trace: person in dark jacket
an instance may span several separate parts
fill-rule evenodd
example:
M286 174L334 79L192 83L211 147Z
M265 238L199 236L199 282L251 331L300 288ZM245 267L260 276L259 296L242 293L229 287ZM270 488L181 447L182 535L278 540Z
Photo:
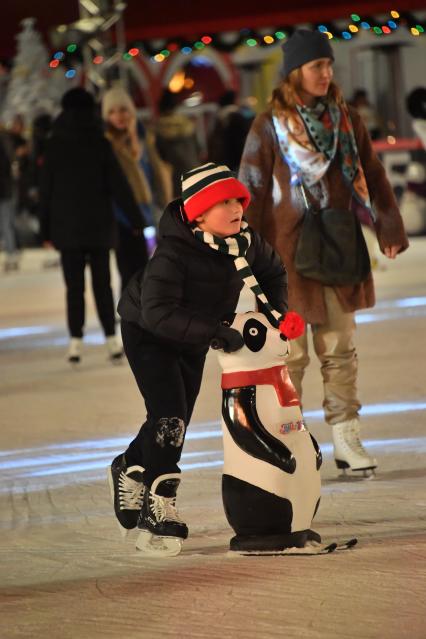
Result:
M241 106L236 103L237 97L235 91L228 89L221 97L218 102L219 106L213 127L208 139L208 158L215 163L228 165L232 171L238 171L245 142L253 120L255 115L253 111L247 106Z
M2 240L5 259L3 268L5 272L17 270L18 266L17 250L14 224L14 195L11 154L9 140L6 134L0 133L0 236Z
M119 165L109 141L104 137L100 119L96 114L95 103L92 95L82 88L74 88L63 95L62 102L63 110L55 121L52 134L46 146L40 189L41 234L45 243L51 243L61 253L61 262L66 288L67 316L69 332L71 337L68 358L71 363L80 362L85 315L84 290L85 286L84 275L86 263L90 265L92 284L98 315L105 335L108 352L111 359L120 359L123 354L122 348L115 334L115 314L110 278L109 253L114 244L115 228L113 201L117 202L128 218L130 225L136 234L142 234L142 224L139 209L128 182Z
M200 151L194 122L184 113L179 110L178 96L167 88L163 93L158 106L159 114L154 126L155 139L158 152L162 160L171 166L172 172L172 179L173 197L178 198L180 191L180 176L199 163Z
M287 309L287 288L286 271L277 254L260 236L249 228L242 215L250 199L249 192L227 167L208 163L182 176L182 198L173 201L166 209L160 221L158 246L143 275L135 274L121 297L118 307L120 316L124 349L147 409L146 421L125 452L114 459L109 470L110 483L117 519L124 530L138 527L145 535L186 538L187 526L179 519L175 506L176 491L179 483L179 463L186 431L200 387L206 354L213 338L228 352L238 350L244 343L239 332L223 324L222 319L234 314L247 272L254 276L263 292L257 297L260 309L277 321Z

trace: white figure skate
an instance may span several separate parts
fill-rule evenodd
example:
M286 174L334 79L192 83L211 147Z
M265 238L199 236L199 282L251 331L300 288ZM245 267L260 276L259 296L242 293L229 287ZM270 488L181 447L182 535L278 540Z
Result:
M82 344L83 340L80 338L71 338L67 355L68 362L73 366L75 366L79 364L81 360L82 348Z
M377 466L377 461L367 453L360 439L360 426L358 418L354 418L331 426L334 446L334 456L337 467L343 471L342 476L346 476L346 470L362 471L365 478L372 478L375 474L374 470Z
M114 335L106 337L106 345L110 361L115 364L120 363L123 359L124 353L123 348L117 336Z

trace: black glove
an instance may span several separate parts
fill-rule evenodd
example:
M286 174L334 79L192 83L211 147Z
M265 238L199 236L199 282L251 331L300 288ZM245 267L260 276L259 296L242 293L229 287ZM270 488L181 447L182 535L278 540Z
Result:
M241 349L244 345L244 340L241 334L236 330L220 323L211 341L211 347L216 350L221 349L226 353L230 353Z

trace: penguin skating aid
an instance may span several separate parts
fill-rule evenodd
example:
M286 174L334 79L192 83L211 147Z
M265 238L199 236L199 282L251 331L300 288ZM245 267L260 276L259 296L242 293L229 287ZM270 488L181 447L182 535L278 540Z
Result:
M319 505L321 485L319 470L322 462L321 452L317 443L306 427L300 407L300 403L284 363L289 353L290 343L278 329L273 328L261 313L251 313L237 314L229 325L243 335L244 345L239 351L232 353L219 352L219 359L222 369L222 421L224 452L224 467L222 481L222 496L227 519L236 534L230 541L230 553L263 555L268 554L324 554L355 545L356 539L340 545L335 544L323 545L319 535L310 528Z

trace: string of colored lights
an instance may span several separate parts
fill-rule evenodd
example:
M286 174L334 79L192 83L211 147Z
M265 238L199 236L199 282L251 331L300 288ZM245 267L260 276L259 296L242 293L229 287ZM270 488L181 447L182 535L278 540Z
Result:
M208 46L229 51L234 49L238 46L263 47L279 43L293 32L294 27L283 27L271 33L261 34L248 29L242 29L231 42L221 39L221 34L203 35L193 43L174 41L169 42L160 50L152 50L150 42L145 42L139 47L133 46L123 54L123 60L129 61L145 52L153 63L161 63L178 50L182 55L188 55L194 52L200 52ZM349 41L361 31L369 31L378 36L387 36L393 33L402 26L405 26L413 37L419 37L425 33L425 26L417 21L413 16L405 14L401 15L397 10L390 10L388 19L385 24L377 24L373 18L363 18L356 13L350 14L351 22L342 30L323 24L318 24L315 28L324 33L331 39ZM53 55L49 64L49 68L56 68L68 58L67 54L75 54L78 50L78 45L73 43L67 46L65 51L58 51ZM99 65L106 61L103 55L96 55L92 60L92 64ZM75 77L77 71L73 68L68 68L64 76L70 79Z

